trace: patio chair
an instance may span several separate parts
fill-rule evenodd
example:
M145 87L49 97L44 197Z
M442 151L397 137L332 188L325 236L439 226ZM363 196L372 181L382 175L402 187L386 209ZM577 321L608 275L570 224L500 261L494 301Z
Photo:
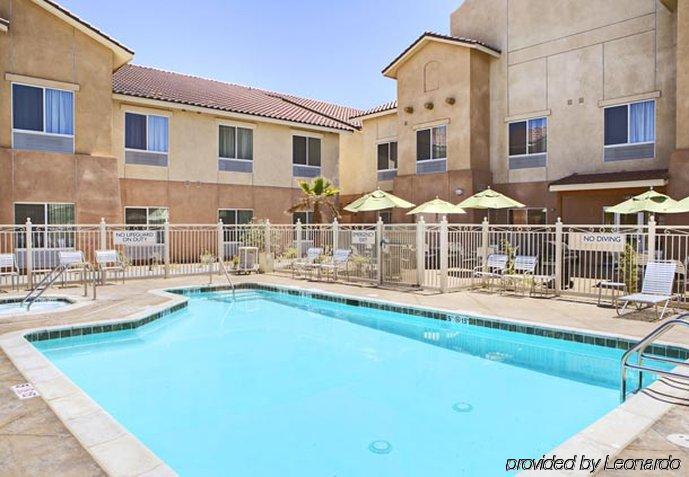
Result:
M475 267L472 274L472 288L474 288L475 280L480 278L482 282L487 281L490 288L494 280L500 280L507 266L508 260L508 256L504 254L492 254L487 257L485 267L482 265Z
M677 265L676 261L649 261L646 266L644 273L641 292L627 295L620 297L616 302L616 310L618 315L622 315L630 303L635 303L638 310L654 307L658 320L662 319L670 302L675 296L673 292L673 287L674 277ZM658 313L658 305L663 304L662 312ZM620 303L624 304L620 308Z
M295 259L291 265L292 274L292 278L296 278L296 276L300 271L305 278L306 276L306 271L311 272L317 264L316 265L316 260L322 255L323 249L319 247L312 247L307 249L306 253L306 257L302 258Z
M123 284L125 281L125 277L126 265L117 250L97 250L95 254L97 268L100 273L100 280L101 284L105 284L108 272L110 271L114 272L115 276L120 272Z
M320 264L318 267L319 280L322 272L330 272L334 282L336 281L339 272L343 270L349 282L349 263L351 255L351 250L347 249L336 249L328 260Z
M82 282L84 282L86 278L86 273L91 269L90 265L86 260L83 251L59 251L59 266L64 267L64 271L62 273L62 286L65 286L67 274L79 274L81 278Z
M538 260L538 256L517 255L514 260L512 273L508 274L504 272L501 276L501 280L503 287L503 291L506 291L509 281L515 281L517 292L519 287L518 285L530 281L533 289L535 271Z
M10 277L11 282L12 286L12 290L15 290L18 284L19 278L19 271L16 262L15 255L11 253L2 253L0 256L0 277Z
M252 272L259 272L258 253L258 247L238 247L239 258L239 262L236 270L238 274L239 273L245 273L249 274Z

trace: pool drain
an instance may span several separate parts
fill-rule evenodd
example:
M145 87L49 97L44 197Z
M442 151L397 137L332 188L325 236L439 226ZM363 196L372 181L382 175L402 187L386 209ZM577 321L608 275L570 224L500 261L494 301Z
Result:
M452 405L452 409L457 412L464 413L469 412L473 410L473 406L469 403L465 402L457 402Z
M392 449L392 445L388 441L382 440L377 440L369 443L368 449L372 452L378 454L386 454L390 453Z
M689 435L685 434L671 434L666 437L667 440L672 443L681 447L689 448Z

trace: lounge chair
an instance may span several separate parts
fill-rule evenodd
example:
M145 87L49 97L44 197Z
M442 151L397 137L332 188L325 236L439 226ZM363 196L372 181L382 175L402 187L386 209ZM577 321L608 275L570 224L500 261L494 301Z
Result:
M90 265L86 260L82 251L59 251L59 266L66 268L62 274L62 286L65 287L66 278L68 274L79 274L83 283L86 279L86 274L90 269Z
M123 284L125 280L126 265L117 250L100 250L95 252L96 262L97 267L100 272L101 278L100 280L101 284L105 284L108 272L111 271L115 273L116 276L120 272Z
M662 319L670 302L675 296L673 293L673 285L677 264L675 261L651 261L647 263L644 273L641 292L627 295L620 297L616 302L616 310L618 315L622 314L630 303L635 303L638 310L653 307L655 308L657 319ZM662 312L658 313L658 305L663 304ZM620 303L624 304L620 308Z
M336 281L339 272L343 270L348 281L349 279L349 268L348 266L351 255L351 251L348 249L336 249L330 258L318 266L319 280L322 272L329 272L331 275L334 281Z
M504 254L492 254L487 257L485 267L482 264L474 268L472 276L472 288L474 288L474 283L476 279L480 279L483 282L488 281L489 288L494 280L500 280L507 266L508 260L508 256Z
M19 271L16 262L15 255L11 253L2 253L0 256L0 277L10 277L12 285L12 289L15 290L18 284L19 275Z
M300 271L305 278L306 272L310 272L317 266L316 261L323 253L323 249L319 247L312 247L307 249L306 253L306 257L302 258L295 259L291 264L292 274L292 278L295 278Z
M503 291L506 291L510 280L514 281L518 290L518 284L522 284L530 280L533 288L533 279L538 260L538 256L517 255L514 260L512 268L513 268L513 272L508 274L503 272L501 279L502 279Z

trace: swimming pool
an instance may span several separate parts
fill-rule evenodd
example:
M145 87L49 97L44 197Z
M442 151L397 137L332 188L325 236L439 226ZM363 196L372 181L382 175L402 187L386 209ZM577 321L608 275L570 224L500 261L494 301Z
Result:
M471 324L473 320L459 316L450 321L346 304L348 300L328 301L272 291L238 291L235 303L229 293L192 293L187 307L137 328L32 342L60 369L180 475L418 476L495 475L504 471L506 458L539 457L618 405L619 349Z

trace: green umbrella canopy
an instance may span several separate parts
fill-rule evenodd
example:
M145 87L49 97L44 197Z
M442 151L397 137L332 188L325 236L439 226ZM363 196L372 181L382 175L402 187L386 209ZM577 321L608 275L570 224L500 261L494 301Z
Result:
M684 205L664 194L662 194L650 189L650 190L631 198L617 205L606 208L606 212L624 214L632 214L640 212L663 213L679 213L689 211L689 204Z
M356 212L375 211L398 207L401 208L411 208L415 205L394 195L378 189L361 197L344 207L344 210L351 212Z
M409 212L407 212L407 215L428 213L429 214L440 214L444 215L451 214L465 214L465 211L457 206L446 201L440 199L437 197L418 206Z
M493 209L516 208L520 208L525 207L525 205L488 187L483 191L477 193L457 204L457 207L465 209Z

